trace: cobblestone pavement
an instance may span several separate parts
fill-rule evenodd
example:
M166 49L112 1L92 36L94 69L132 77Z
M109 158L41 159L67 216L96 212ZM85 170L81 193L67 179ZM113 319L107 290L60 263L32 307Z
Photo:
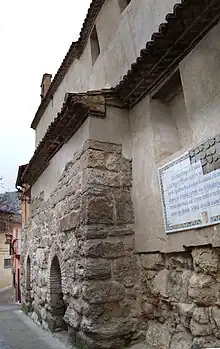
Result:
M63 343L60 342L57 338L53 337L51 333L45 331L35 324L25 315L19 310L19 306L14 304L0 304L0 349L61 349L66 349Z

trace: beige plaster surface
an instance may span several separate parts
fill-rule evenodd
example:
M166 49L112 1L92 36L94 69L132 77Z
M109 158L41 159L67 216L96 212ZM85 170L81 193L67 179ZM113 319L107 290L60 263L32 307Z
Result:
M32 187L31 191L32 193L32 197L39 197L42 191L44 194L44 200L47 200L56 187L63 171L67 163L73 159L74 155L82 149L84 143L89 137L89 120L88 118L72 138L65 144L63 146L55 156L51 160L48 166L37 180Z
M71 160L74 153L81 149L86 139L91 139L122 144L124 157L132 158L133 176L133 201L135 216L135 228L136 248L138 252L160 251L165 252L180 251L190 246L209 244L220 247L220 225L176 233L166 234L164 228L160 190L158 180L158 168L162 165L179 156L199 143L220 132L219 114L220 110L220 71L219 67L220 47L219 41L220 23L203 39L183 61L180 65L180 70L183 89L183 93L178 94L166 105L157 100L153 101L147 96L136 106L128 112L117 108L108 108L106 119L89 118L74 136L55 156L47 168L34 185L32 191L32 196L38 196L43 189L47 199L54 189L66 163ZM55 116L55 110L59 111L65 92L78 91L94 88L106 87L115 83L118 77L124 73L137 51L137 46L140 47L143 43L140 38L143 33L143 25L136 28L140 42L134 39L135 25L131 24L131 18L140 24L140 10L137 5L142 0L132 1L121 15L117 28L117 17L114 23L118 35L112 34L108 36L105 50L101 54L92 69L89 44L87 46L82 57L72 65L67 75L54 97L53 107L49 106L37 130L39 140L50 122ZM161 23L164 12L169 12L164 3L158 11L159 4L157 0L151 3L151 12L148 8L149 23L146 19L146 35L144 41L149 39L148 35L154 31L157 23L152 17L158 15L157 20ZM101 10L97 23L97 28L101 28L103 23ZM128 54L127 42L131 43ZM173 4L169 0L170 8L170 12ZM119 16L116 10L115 17ZM147 19L146 12L143 18ZM116 5L115 1L110 0Z
M51 160L48 166L32 187L32 197L39 197L42 191L44 191L44 200L47 200L56 187L59 179L67 163L73 159L75 154L81 151L86 140L90 139L95 140L109 142L123 145L123 155L127 158L131 158L131 145L130 128L128 112L114 107L107 107L107 117L103 119L101 118L89 117L80 128L77 132L59 151Z
M162 2L159 0L132 0L122 14L119 7L118 0L106 0L96 20L96 25L100 46L100 55L92 67L90 40L88 43L80 59L76 59L71 66L69 70L48 106L36 130L36 146L42 138L48 127L62 107L64 97L66 92L80 92L95 89L100 89L115 86L126 73L139 54L141 49L145 47L147 41L151 39L152 34L158 30L160 24L165 21L165 17L167 13L172 12L173 6L180 1L174 0L167 0Z
M4 268L4 259L6 258L10 258L9 251L9 245L6 245L5 242L5 234L0 232L0 289L11 285L12 283L12 273L11 268Z
M220 225L169 234L165 234L157 170L160 166L181 155L201 142L220 133L219 115L220 111L220 100L219 96L220 90L219 47L220 23L203 39L185 59L180 66L181 77L183 84L183 96L179 95L172 100L172 105L166 108L158 101L149 101L148 96L130 111L130 118L132 141L133 185L133 199L135 214L136 247L139 252L156 251L158 250L168 252L184 250L185 247L207 244L213 244L213 246L220 246ZM178 151L178 145L177 138L179 138L180 146Z

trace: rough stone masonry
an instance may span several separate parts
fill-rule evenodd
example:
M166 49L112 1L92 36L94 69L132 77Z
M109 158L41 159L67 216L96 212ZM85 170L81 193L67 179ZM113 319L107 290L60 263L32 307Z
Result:
M154 253L144 254L135 253L133 225L133 212L131 196L131 162L123 157L120 145L91 141L87 141L81 153L74 156L73 160L67 164L56 189L45 203L43 196L35 198L32 204L31 219L23 234L22 249L23 267L22 271L23 307L31 316L35 322L52 331L68 330L69 341L78 348L100 349L108 348L115 349L130 346L146 349L188 349L220 347L220 312L219 295L220 285L219 262L220 250L211 246L203 246L191 249L185 252L169 254Z
M48 327L53 331L68 329L69 335L73 344L81 348L120 348L135 341L138 327L139 309L137 297L139 270L137 264L137 257L134 252L134 233L132 229L133 215L131 196L131 162L123 157L121 146L114 144L87 141L82 152L74 156L73 160L67 164L56 189L45 203L43 192L39 198L34 198L31 209L30 223L24 231L22 244L23 254L22 286L24 297L24 309L32 314L33 319L47 329Z

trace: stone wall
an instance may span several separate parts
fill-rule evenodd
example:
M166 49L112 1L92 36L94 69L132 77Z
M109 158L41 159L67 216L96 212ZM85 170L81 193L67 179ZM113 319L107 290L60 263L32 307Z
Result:
M69 340L76 347L94 349L117 349L131 346L135 349L188 349L220 347L220 312L219 293L220 289L219 266L220 249L211 246L193 247L184 252L170 253L136 253L134 241L133 222L133 210L131 198L131 162L123 157L121 145L92 141L87 141L80 153L75 155L72 161L67 164L56 189L45 202L43 192L39 198L34 198L31 207L31 218L23 233L22 248L22 279L23 307L31 316L33 320L45 328L54 331L68 329Z
M220 347L220 305L219 300L220 282L219 265L220 250L210 246L193 248L191 251L181 253L169 254L163 254L157 253L140 255L141 260L142 288L142 322L144 335L146 334L145 340L144 349L189 349L212 348Z
M86 141L82 151L74 156L73 160L67 164L56 189L50 196L48 200L44 202L44 192L37 198L33 198L30 220L23 233L22 246L22 275L23 309L31 313L32 319L44 327L55 331L63 329L63 319L68 326L69 337L73 345L82 348L121 348L139 339L138 334L138 320L140 314L137 295L138 291L139 269L137 265L137 258L134 252L133 213L131 198L131 162L122 156L122 150L120 145L91 141ZM25 288L29 283L31 289Z

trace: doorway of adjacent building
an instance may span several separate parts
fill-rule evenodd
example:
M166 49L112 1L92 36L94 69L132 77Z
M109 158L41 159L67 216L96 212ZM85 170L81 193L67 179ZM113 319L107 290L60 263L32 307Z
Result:
M51 304L50 305L52 310L51 311L51 317L49 322L49 326L52 331L56 332L63 331L67 330L67 325L64 320L64 315L66 311L66 306L63 299L62 286L61 271L59 261L57 257L55 256L52 261L50 271L50 300Z

